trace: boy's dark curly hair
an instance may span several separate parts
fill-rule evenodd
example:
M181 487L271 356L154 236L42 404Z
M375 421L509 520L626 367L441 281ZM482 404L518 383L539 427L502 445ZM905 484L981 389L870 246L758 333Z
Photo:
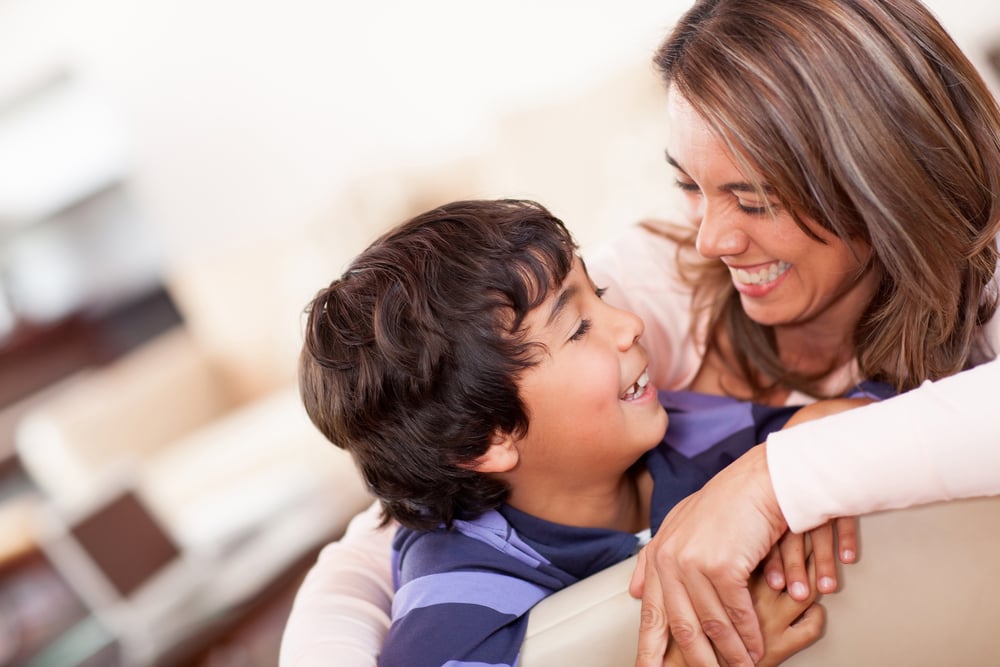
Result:
M571 268L577 246L561 221L536 202L514 200L476 201L453 202L422 214L384 234L354 260L344 275L316 295L309 308L299 374L301 396L311 420L328 439L351 453L383 508L383 517L422 531L473 517L500 505L510 492L504 482L471 469L471 464L487 451L494 433L521 435L527 430L529 416L518 395L518 374L537 363L541 351L524 336L523 318L563 282Z

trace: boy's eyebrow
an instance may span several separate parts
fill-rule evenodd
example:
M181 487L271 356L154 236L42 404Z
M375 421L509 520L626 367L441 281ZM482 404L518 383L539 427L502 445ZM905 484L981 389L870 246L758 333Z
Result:
M747 182L730 182L719 187L720 191L751 193L757 193L757 188L753 185ZM664 153L667 163L686 175L688 174L672 156L665 149ZM763 184L762 188L765 194L775 194L774 188L767 184Z
M548 317L547 324L550 325L557 319L570 300L576 293L578 288L575 286L570 286L560 292L560 293L556 300Z

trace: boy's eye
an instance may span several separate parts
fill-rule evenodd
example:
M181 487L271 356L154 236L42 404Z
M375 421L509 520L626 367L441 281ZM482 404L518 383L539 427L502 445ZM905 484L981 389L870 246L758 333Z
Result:
M570 337L570 341L576 341L580 339L590 330L591 326L591 320L587 319L583 319L575 333Z

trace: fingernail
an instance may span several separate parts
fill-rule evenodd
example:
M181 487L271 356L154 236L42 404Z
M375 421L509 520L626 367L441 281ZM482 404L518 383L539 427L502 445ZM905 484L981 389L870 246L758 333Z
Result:
M796 582L791 585L789 590L793 598L799 599L803 599L807 597L809 592L807 586L800 582Z
M771 587L779 589L784 586L784 579L781 573L777 572L772 572L767 575L768 582Z
M759 656L754 652L749 652L749 656L752 661L755 665L760 662L760 656Z
M855 551L848 549L844 549L842 552L842 561L847 562L853 561L855 557Z
M836 585L834 579L830 577L820 577L818 584L821 591L826 592L831 592L835 589Z

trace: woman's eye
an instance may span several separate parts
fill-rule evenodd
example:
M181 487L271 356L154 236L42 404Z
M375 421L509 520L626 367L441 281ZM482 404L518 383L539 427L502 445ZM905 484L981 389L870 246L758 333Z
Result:
M570 340L575 341L580 339L590 330L591 326L591 320L587 319L583 319L575 333L570 337Z
M603 298L603 297L607 292L607 288L599 287L601 288L595 288L595 293L598 298Z
M769 210L768 206L752 206L746 205L740 202L736 202L739 208L743 213L750 215L762 215L767 214Z

